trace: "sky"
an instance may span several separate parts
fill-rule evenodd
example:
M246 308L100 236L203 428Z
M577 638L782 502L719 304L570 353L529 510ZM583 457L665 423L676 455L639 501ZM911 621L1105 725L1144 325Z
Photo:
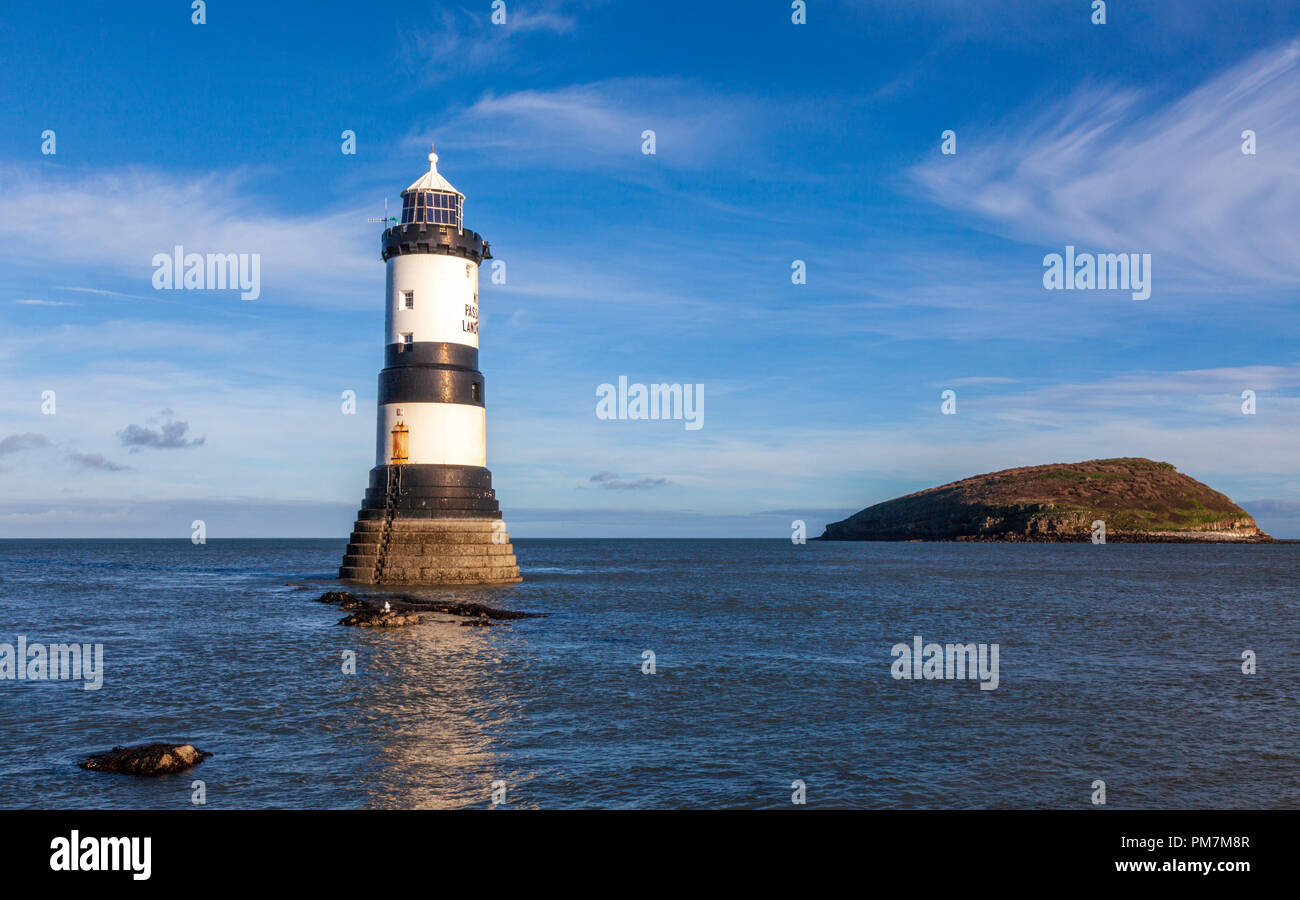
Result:
M188 2L11 4L0 31L0 537L186 537L201 519L209 537L345 537L373 466L375 397L384 339L379 217L424 170L434 141L441 171L466 197L464 223L490 241L506 283L482 279L480 341L488 414L488 466L514 537L789 537L795 518L810 532L875 502L975 474L1018 466L1130 455L1162 460L1234 498L1275 536L1300 538L1300 308L1300 5L1271 2L1112 2L1097 25L1090 0L807 0L805 25L793 23L791 3L505 2L506 24L494 24L492 2L355 4L210 2L199 25ZM257 254L261 292L155 289L153 258L181 244L188 252ZM630 382L702 385L702 424L597 418L597 389L623 376ZM1045 256L1082 252L1150 254L1151 292L1045 289ZM954 391L956 413L943 413L943 391Z

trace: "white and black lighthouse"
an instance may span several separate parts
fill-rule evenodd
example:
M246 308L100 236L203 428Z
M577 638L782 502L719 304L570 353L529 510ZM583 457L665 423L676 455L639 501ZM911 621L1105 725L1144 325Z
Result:
M402 193L401 222L385 225L381 253L387 268L385 295L385 366L379 375L375 465L339 575L343 579L372 583L415 584L476 584L520 581L518 568L486 465L484 377L479 370L479 265L491 257L489 243L463 225L463 196L437 171L437 153L429 153L429 170Z

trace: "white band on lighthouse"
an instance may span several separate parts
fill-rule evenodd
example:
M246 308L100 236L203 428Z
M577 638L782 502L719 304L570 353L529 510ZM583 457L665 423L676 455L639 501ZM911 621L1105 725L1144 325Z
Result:
M480 467L486 465L485 434L485 409L480 406L444 403L417 403L404 402L381 405L378 411L376 466L392 464L392 432L399 420L408 428L406 465L455 465Z
M411 342L443 342L478 347L478 265L461 257L424 253L393 256L387 262L387 311L386 322L387 344L405 343L408 334Z

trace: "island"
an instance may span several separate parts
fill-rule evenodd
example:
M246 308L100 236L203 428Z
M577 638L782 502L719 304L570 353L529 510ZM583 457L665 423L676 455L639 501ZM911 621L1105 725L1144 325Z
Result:
M1251 516L1223 494L1180 472L1171 464L1142 458L1116 458L1015 468L971 477L873 505L841 521L828 524L818 540L880 541L1081 542L1093 540L1103 522L1105 542L1202 542L1273 543L1275 539L1261 530Z

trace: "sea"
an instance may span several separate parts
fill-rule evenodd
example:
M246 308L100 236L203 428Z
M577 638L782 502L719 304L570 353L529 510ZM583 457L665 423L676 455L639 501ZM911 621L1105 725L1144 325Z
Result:
M0 808L791 808L1094 808L1266 808L1300 806L1300 545L839 543L750 540L518 540L515 545L524 581L512 586L392 591L540 614L487 627L464 627L458 617L432 613L418 626L382 631L340 626L344 611L316 599L334 589L343 540L0 540L0 644L102 644L101 685L82 680L0 680ZM148 779L81 770L79 761L115 746L157 741L189 742L214 755L187 773ZM997 646L997 687L948 665L946 644ZM935 677L896 678L917 642L944 645Z

